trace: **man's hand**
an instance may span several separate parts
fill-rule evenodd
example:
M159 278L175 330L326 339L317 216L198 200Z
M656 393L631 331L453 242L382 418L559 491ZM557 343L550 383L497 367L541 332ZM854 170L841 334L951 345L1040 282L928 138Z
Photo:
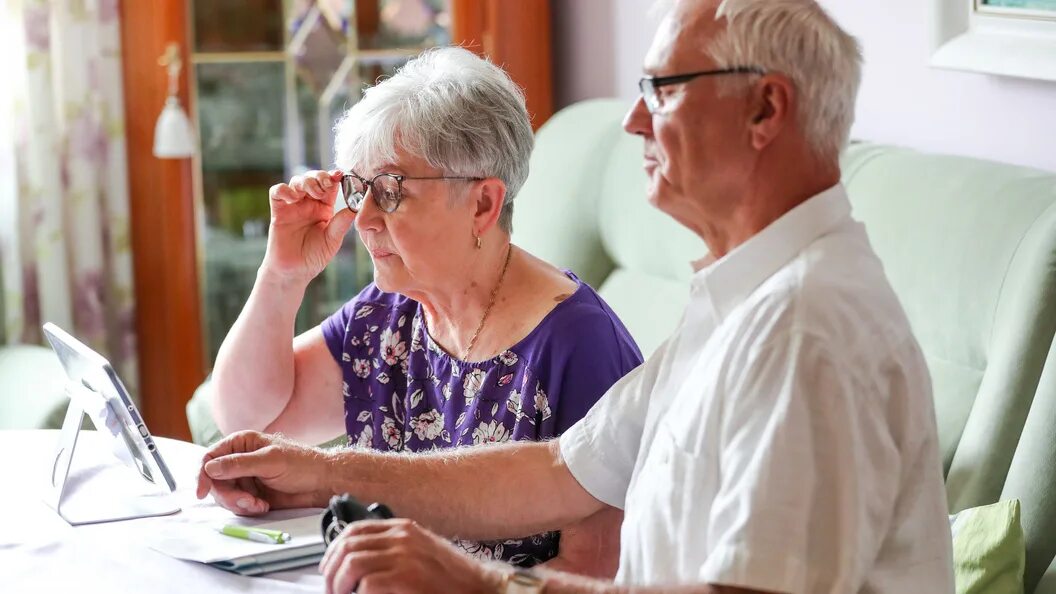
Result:
M495 593L502 581L502 570L484 565L459 551L448 541L406 519L361 521L349 525L328 548L319 567L325 578L327 594L347 594L354 591L358 594L403 593Z
M331 455L320 449L303 446L274 435L267 435L252 431L243 431L228 436L209 449L204 457L198 480L197 497L202 500L211 491L217 503L236 514L249 516L263 514L272 509L315 507L325 507L332 493L327 482L331 472Z

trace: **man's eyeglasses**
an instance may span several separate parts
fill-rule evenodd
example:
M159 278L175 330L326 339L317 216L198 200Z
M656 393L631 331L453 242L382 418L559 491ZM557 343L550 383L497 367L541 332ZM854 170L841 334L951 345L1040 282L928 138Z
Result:
M340 186L344 200L349 209L357 212L361 209L369 189L375 203L381 210L387 213L395 212L403 198L403 190L402 185L404 180L456 180L479 181L486 178L480 177L436 176L427 176L417 177L388 173L381 173L368 180L351 171L345 174L341 179Z
M677 84L684 83L699 77L733 74L766 74L764 69L754 66L738 67L714 70L710 70L667 76L644 76L639 81L639 88L645 103L650 113L658 113L663 107L663 98L658 92L661 87Z

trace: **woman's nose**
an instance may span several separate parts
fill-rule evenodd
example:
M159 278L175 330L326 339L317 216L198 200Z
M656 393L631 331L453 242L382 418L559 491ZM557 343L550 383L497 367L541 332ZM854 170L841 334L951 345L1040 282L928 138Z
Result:
M373 189L368 187L367 191L361 203L355 222L355 226L359 232L370 231L376 232L381 230L383 225L383 218L380 210L375 203L373 195Z

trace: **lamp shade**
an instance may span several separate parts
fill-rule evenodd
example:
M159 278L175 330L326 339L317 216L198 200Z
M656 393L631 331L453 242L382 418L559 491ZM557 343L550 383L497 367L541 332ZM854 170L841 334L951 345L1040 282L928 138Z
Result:
M153 153L157 158L187 158L193 156L195 149L194 135L190 120L180 105L177 97L170 95L167 99L164 107L156 123L154 140Z

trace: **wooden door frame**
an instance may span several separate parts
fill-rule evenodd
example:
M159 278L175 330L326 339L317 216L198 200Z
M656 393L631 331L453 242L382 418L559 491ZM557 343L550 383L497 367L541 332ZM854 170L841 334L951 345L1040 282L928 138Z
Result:
M183 106L189 109L188 7L185 0L123 0L120 4L122 59L129 180L131 242L133 260L140 385L139 396L146 422L154 434L186 440L191 438L184 407L205 375L204 348L196 238L196 221L193 192L192 163L191 159L158 159L152 155L155 123L167 96L166 74L157 61L170 41L179 43L183 62L179 95Z
M535 131L550 118L554 110L552 64L551 18L549 0L451 0L452 22L452 43L474 51L506 70L514 81L524 90L528 112L531 117L532 126Z

